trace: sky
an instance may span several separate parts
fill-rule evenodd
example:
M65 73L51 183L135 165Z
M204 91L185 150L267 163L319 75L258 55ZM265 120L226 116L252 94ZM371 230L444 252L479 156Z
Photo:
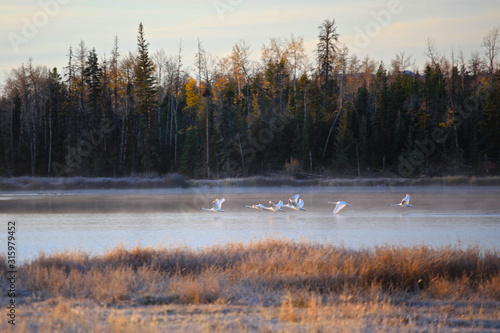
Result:
M138 25L142 22L151 53L163 49L167 55L176 55L181 44L184 65L193 67L199 39L205 50L216 57L223 57L231 53L233 46L241 39L251 46L253 60L260 60L262 45L268 45L271 38L303 37L307 53L311 61L315 59L314 50L318 41L319 25L326 19L335 19L339 41L349 46L350 54L363 58L367 55L378 62L382 61L387 65L400 52L410 55L420 69L425 64L427 44L430 37L440 53L449 57L462 51L467 60L474 51L484 54L483 39L489 31L500 24L500 5L498 0L312 0L305 1L291 0L191 0L179 1L161 0L121 1L101 0L24 0L16 1L0 0L0 86L13 68L17 68L32 59L33 64L57 67L60 74L67 64L70 45L75 49L82 40L90 50L95 47L98 56L110 55L115 37L119 39L119 50L121 54L136 50Z

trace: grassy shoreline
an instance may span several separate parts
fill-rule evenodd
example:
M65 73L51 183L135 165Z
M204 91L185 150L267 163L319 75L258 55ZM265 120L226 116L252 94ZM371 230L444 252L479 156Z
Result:
M426 331L498 331L500 327L500 253L475 247L463 248L456 247L434 248L426 246L402 247L386 246L357 250L330 245L269 238L250 242L211 246L197 250L187 247L166 248L138 247L127 249L118 247L96 257L84 252L66 252L40 256L19 268L17 287L20 323L24 331L136 331L159 332L168 331L223 332L260 331L276 332L287 331L315 332L320 331ZM0 271L4 276L8 268L3 257ZM1 332L9 329L4 320L0 325Z
M387 177L359 178L340 178L318 177L306 179L300 179L290 176L257 176L241 178L231 178L214 180L202 179L185 179L181 174L169 174L162 176L112 177L28 177L0 177L0 191L57 191L91 189L143 189L203 187L262 187L285 186L303 187L360 186L500 186L500 176L485 177L463 176L407 178Z

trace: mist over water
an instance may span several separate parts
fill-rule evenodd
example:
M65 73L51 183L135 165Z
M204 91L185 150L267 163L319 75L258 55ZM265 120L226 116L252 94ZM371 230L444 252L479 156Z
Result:
M18 260L33 258L42 251L47 252L81 249L97 255L120 244L128 248L138 245L147 246L190 246L194 248L235 241L245 242L264 237L275 237L333 244L353 248L373 247L379 245L430 245L434 247L451 246L478 246L485 249L500 249L500 187L394 187L296 188L290 187L238 188L205 188L138 190L90 190L42 193L0 193L0 219L4 225L15 219L17 227L16 235ZM245 208L244 205L284 201L298 193L305 202L305 211L295 211L284 208L285 212L268 212ZM223 213L203 211L202 207L211 208L213 199L226 197ZM351 205L335 215L331 214L335 205L326 202L344 200ZM411 208L388 206L399 202L407 193L411 194ZM0 234L1 243L5 244L7 234L6 230Z

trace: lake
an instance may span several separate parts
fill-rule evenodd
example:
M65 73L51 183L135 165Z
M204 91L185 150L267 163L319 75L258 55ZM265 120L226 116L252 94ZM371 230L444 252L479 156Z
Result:
M290 239L334 244L356 249L384 245L409 246L415 245L446 246L478 246L485 249L500 249L500 187L375 187L298 187L248 188L244 187L134 190L83 190L63 192L30 193L24 192L0 193L0 218L5 229L0 234L1 253L6 253L7 221L16 221L16 248L18 262L35 257L42 251L48 253L67 250L82 250L98 254L119 245L129 248L135 246L190 246L194 248L230 242L245 242L264 237L283 237ZM305 201L305 211L297 211L284 208L285 212L268 212L243 207L247 205L260 203L267 205L270 200L276 203L281 199L285 202L296 193ZM213 198L226 198L222 212L203 211L202 207L211 208ZM336 215L332 213L334 205L326 202L342 200L351 204ZM392 207L388 205L399 203L406 193L411 194L411 207Z

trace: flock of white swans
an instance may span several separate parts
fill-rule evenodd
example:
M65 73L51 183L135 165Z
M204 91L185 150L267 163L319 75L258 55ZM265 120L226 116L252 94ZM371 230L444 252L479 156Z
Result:
M283 201L279 201L276 205L273 201L269 201L269 206L265 206L260 203L255 205L245 205L246 208L249 208L266 211L271 211L278 212L276 211L284 212L283 208L287 208L297 210L306 211L303 207L304 203L303 199L299 199L300 194L297 194L289 199L287 204L284 204ZM222 209L222 205L225 201L225 197L220 199L217 198L212 202L213 206L212 208L201 208L204 210L220 212L225 212ZM344 201L337 201L333 202L327 202L327 203L336 205L333 211L334 214L336 214L345 207L350 205ZM390 206L395 206L412 207L409 202L410 202L410 195L406 193L406 196L402 199L400 203L396 204L390 204Z

